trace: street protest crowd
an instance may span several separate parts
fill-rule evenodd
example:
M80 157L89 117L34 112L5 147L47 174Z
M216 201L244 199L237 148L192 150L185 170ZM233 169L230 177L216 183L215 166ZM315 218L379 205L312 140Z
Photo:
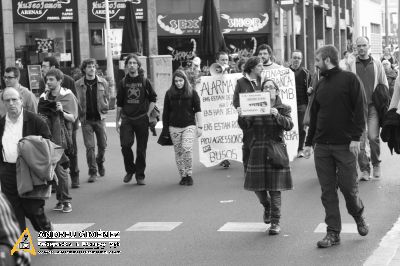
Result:
M321 186L321 199L326 213L327 235L316 244L320 249L340 244L341 223L337 191L339 187L344 196L348 212L355 220L359 234L364 237L370 231L364 216L364 206L358 192L358 180L367 181L373 178L381 178L380 136L396 153L400 153L400 83L396 58L386 49L381 61L370 56L368 38L358 37L352 54L346 51L341 61L337 49L330 45L323 46L315 52L316 71L311 71L301 66L303 53L298 50L293 51L289 69L274 62L272 48L266 44L259 45L253 56L240 59L234 70L229 64L229 56L225 51L216 54L216 63L210 66L210 75L201 71L201 59L195 56L189 68L176 70L172 77L172 83L165 95L162 115L158 112L156 91L144 76L139 57L133 54L125 58L126 75L117 86L116 130L119 135L122 155L126 174L122 179L124 183L130 183L134 176L138 185L145 185L146 153L149 131L161 117L163 128L157 143L173 146L180 180L178 185L189 186L194 185L193 160L193 147L196 138L209 138L200 142L201 151L200 160L207 166L219 165L228 169L231 160L243 161L244 188L255 193L262 206L263 221L270 226L268 231L272 236L280 233L282 191L293 189L290 161L293 157L309 159L313 154L318 179ZM104 166L107 144L105 117L109 109L110 90L108 81L97 74L97 61L92 58L83 60L80 68L82 75L75 80L61 71L55 57L46 57L42 63L43 78L39 100L26 88L19 83L20 72L18 66L7 67L3 78L6 86L1 93L0 118L0 172L1 192L0 217L6 217L0 229L1 244L11 248L19 234L26 228L25 218L29 219L36 231L51 231L53 227L44 210L45 200L49 198L53 186L58 202L52 210L65 213L72 212L72 198L68 189L80 187L76 134L81 125L88 167L88 182L92 184L107 173ZM229 132L235 129L240 137L214 137L206 134L217 125L208 123L218 112L206 108L214 100L224 107L225 114L235 118L231 123L218 123L218 127ZM215 143L228 147L236 141L240 149L229 149L219 153L212 148ZM227 98L207 98L203 94L218 91ZM30 264L22 252L19 258L20 265ZM293 130L299 134L293 139L288 137ZM283 89L292 83L293 92ZM136 138L136 152L131 150ZM215 80L224 85L214 86ZM204 154L209 154L205 164Z

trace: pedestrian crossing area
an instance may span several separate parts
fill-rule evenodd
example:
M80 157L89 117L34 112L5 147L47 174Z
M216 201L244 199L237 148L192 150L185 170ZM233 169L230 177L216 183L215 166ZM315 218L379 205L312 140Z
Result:
M134 232L168 232L178 230L185 223L181 222L138 222L121 231ZM268 229L270 225L268 224L253 222L227 222L218 228L216 232L264 232ZM53 224L55 231L76 231L91 230L90 228L96 224L94 223L71 223L67 224ZM355 223L342 223L342 233L354 234L358 234L357 227ZM326 223L321 223L316 226L313 232L316 233L326 233Z

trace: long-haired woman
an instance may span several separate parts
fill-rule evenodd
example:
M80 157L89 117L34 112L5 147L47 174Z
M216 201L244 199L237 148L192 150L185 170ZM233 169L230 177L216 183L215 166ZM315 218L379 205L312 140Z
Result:
M193 186L193 180L192 176L193 172L193 145L195 137L200 137L202 133L202 116L200 103L200 99L196 91L191 87L185 72L181 70L174 71L171 88L166 93L164 102L163 119L163 125L164 129L168 128L174 147L176 163L181 179L179 183L181 185Z

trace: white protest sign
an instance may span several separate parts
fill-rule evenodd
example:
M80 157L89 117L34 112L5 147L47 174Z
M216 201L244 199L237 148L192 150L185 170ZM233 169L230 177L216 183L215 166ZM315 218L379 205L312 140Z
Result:
M237 80L243 76L240 72L237 74L228 74L213 76L205 76L201 77L201 81L195 86L200 98L203 117L203 133L199 140L199 154L200 162L207 167L213 166L218 164L225 159L231 160L242 161L242 142L243 134L238 125L238 116L236 110L232 104L233 96Z
M295 127L290 131L284 131L288 154L291 161L297 156L298 140L299 142L298 129L297 104L296 94L295 79L294 72L288 68L280 67L281 68L268 69L264 69L262 73L262 80L270 79L274 81L278 86L280 91L279 95L283 103L291 106L291 117Z
M242 112L242 116L265 115L270 114L271 103L270 92L254 92L250 93L239 93L241 112Z

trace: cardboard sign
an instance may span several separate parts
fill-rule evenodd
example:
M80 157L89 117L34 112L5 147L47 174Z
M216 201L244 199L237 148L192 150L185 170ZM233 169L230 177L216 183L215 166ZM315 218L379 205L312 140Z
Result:
M239 96L240 104L242 115L243 116L265 115L270 114L271 102L270 96L270 92L257 92L255 93L240 93Z
M241 73L236 74L227 74L215 76L205 76L201 77L201 82L197 84L196 89L199 95L201 103L201 107L203 115L203 133L199 140L199 154L200 162L207 167L213 166L218 164L224 160L231 160L242 161L242 142L243 134L238 125L238 115L232 103L234 91L237 80L243 76Z

